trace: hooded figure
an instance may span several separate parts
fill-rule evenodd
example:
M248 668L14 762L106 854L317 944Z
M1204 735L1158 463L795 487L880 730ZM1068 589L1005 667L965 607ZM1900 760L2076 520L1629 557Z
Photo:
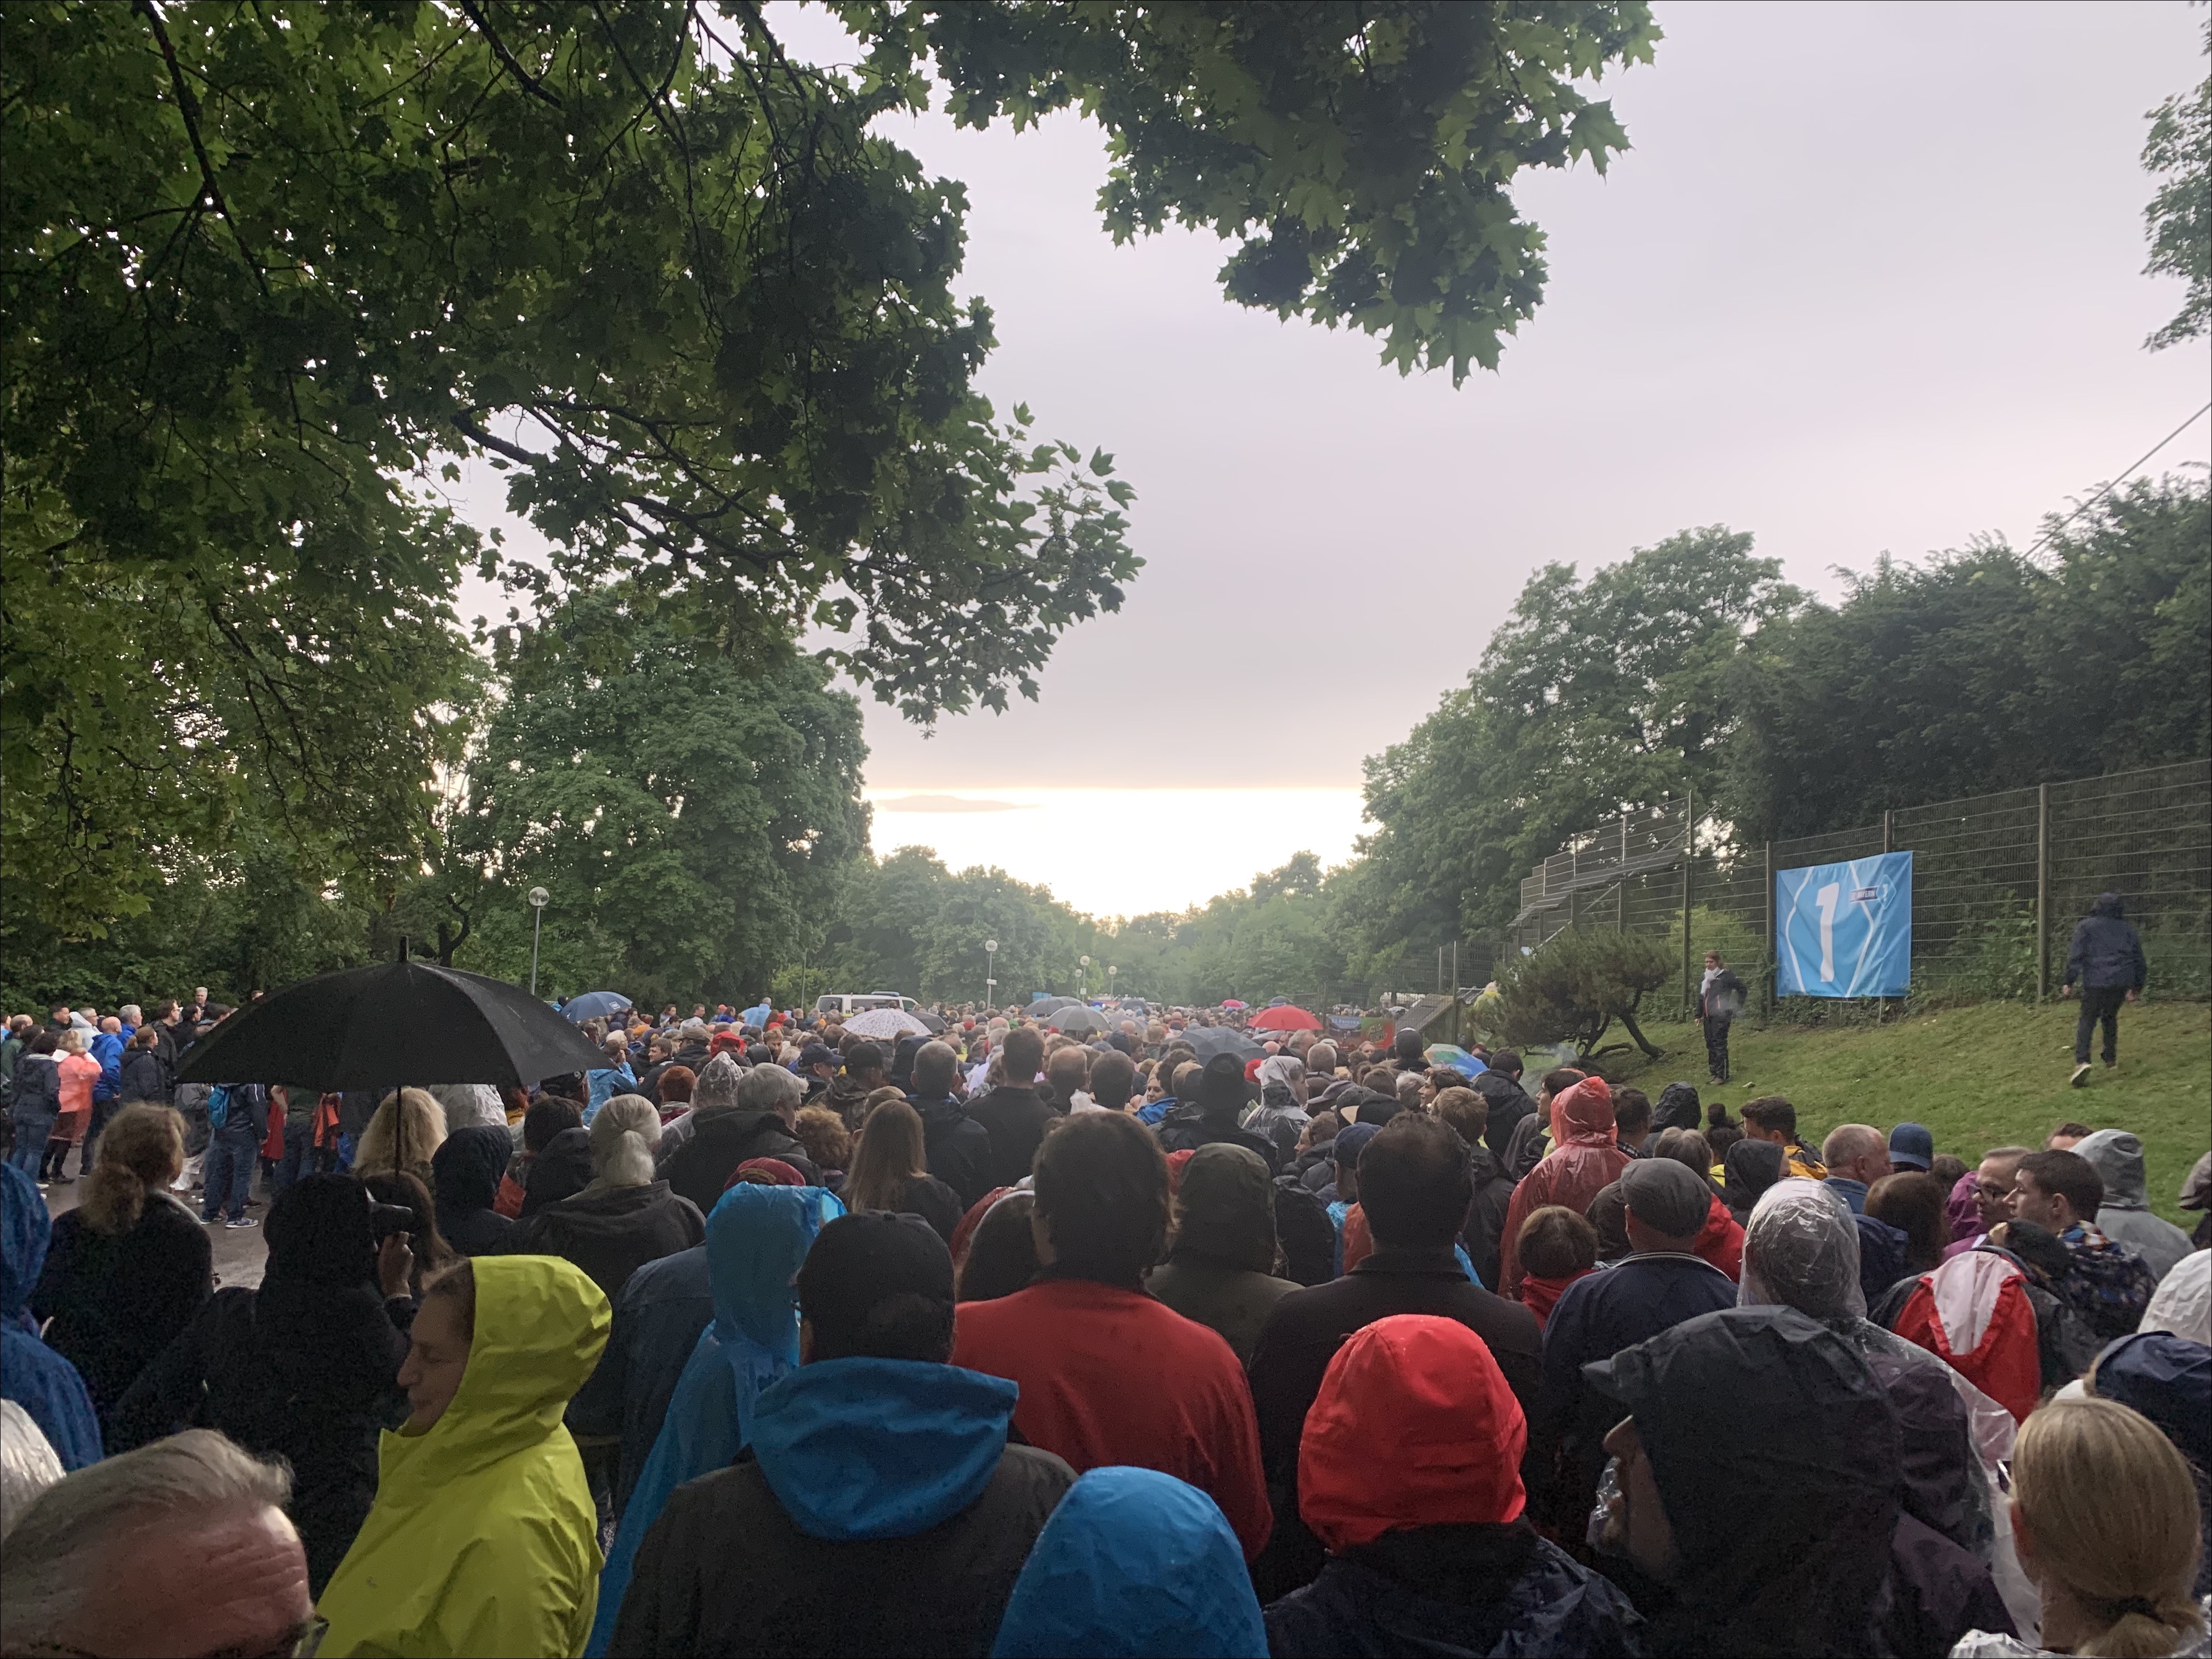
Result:
M2212 1539L2212 1347L2160 1331L2123 1336L2105 1349L2089 1375L2087 1394L2127 1406L2151 1420L2179 1450L2189 1465L2200 1509L2201 1530ZM2212 1591L2212 1551L2201 1552L2191 1594L2201 1597Z
M1655 1654L1854 1656L1884 1650L1876 1626L1899 1509L1896 1471L1900 1443L1896 1420L1879 1382L1859 1352L1824 1326L1791 1308L1731 1309L1692 1319L1584 1370L1586 1382L1630 1413L1672 1537L1672 1558L1647 1591ZM1728 1433L1713 1433L1712 1401L1727 1400L1737 1407Z
M579 1267L552 1257L486 1256L470 1264L475 1284L472 1340L459 1388L441 1416L422 1433L387 1432L381 1438L375 1505L317 1605L330 1626L322 1650L329 1655L564 1655L580 1652L591 1624L599 1567L596 1511L579 1453L561 1419L568 1399L589 1376L606 1341L611 1316L607 1298Z
M1241 1126L1249 1132L1264 1135L1274 1143L1279 1155L1278 1168L1294 1154L1298 1139L1311 1117L1306 1105L1307 1082L1304 1064L1296 1057L1275 1054L1261 1061L1255 1080L1261 1091L1261 1104L1244 1115Z
M1501 1168L1505 1168L1515 1128L1522 1119L1534 1115L1535 1103L1522 1088L1518 1077L1492 1068L1477 1074L1469 1085L1482 1097L1488 1109L1484 1142Z
M1611 1091L1602 1079L1590 1077L1561 1093L1552 1103L1553 1116L1559 1132L1558 1146L1515 1188L1501 1239L1499 1294L1516 1298L1522 1275L1518 1258L1517 1236L1528 1216L1537 1208L1558 1204L1583 1213L1599 1192L1616 1179L1632 1160L1616 1145Z
M1273 1185L1263 1159L1246 1147L1215 1142L1188 1155L1173 1204L1176 1224L1169 1260L1149 1273L1145 1288L1170 1309L1221 1334L1242 1362L1248 1362L1261 1328L1279 1298L1299 1286L1272 1273L1277 1258Z
M500 1125L477 1124L452 1131L433 1157L434 1196L440 1233L455 1250L466 1256L500 1253L507 1246L516 1224L492 1208L501 1181L513 1156L514 1138L503 1121Z
M321 1589L346 1553L377 1495L379 1438L386 1425L405 1416L405 1401L396 1382L413 1305L404 1297L386 1303L376 1282L376 1245L368 1189L352 1176L313 1175L298 1179L273 1201L265 1231L268 1256L259 1287L220 1289L126 1393L113 1414L116 1450L127 1449L192 1425L213 1427L255 1455L283 1456L294 1471L289 1512L302 1537L313 1591Z
M2156 1279L2162 1279L2193 1248L2188 1233L2148 1212L2146 1201L2145 1162L2142 1143L2135 1134L2119 1128L2096 1131L2076 1143L2072 1151L2092 1164L2104 1184L2104 1194L2094 1218L2096 1227L2110 1240L2131 1248L2142 1255Z
M2166 1331L2201 1344L2212 1346L2212 1251L2197 1250L2181 1262L2160 1284L2146 1308L2139 1332Z
M1747 1225L1753 1210L1761 1195L1783 1178L1786 1171L1786 1150L1778 1143L1747 1138L1729 1147L1724 1162L1725 1182L1722 1197L1739 1225Z
M1299 1513L1330 1553L1318 1579L1266 1608L1269 1651L1279 1659L1352 1654L1634 1653L1641 1620L1624 1595L1535 1532L1522 1516L1526 1501L1519 1471L1527 1434L1522 1412L1486 1344L1456 1320L1401 1314L1357 1330L1334 1357L1305 1424L1299 1455Z
M1239 1115L1251 1102L1251 1088L1243 1075L1243 1063L1234 1054L1222 1053L1206 1061L1194 1103L1179 1103L1161 1120L1157 1131L1163 1149L1169 1152L1192 1150L1211 1144L1226 1143L1247 1146L1265 1159L1271 1174L1283 1161L1276 1143L1267 1135L1239 1128Z
M588 1653L606 1653L640 1547L677 1486L731 1464L751 1439L755 1404L762 1391L794 1369L799 1363L799 1313L793 1282L822 1223L843 1212L836 1198L820 1188L744 1184L733 1185L719 1199L707 1224L706 1243L715 1314L680 1376L659 1433L623 1512L602 1582Z
M0 1170L0 1395L21 1406L43 1432L67 1471L98 1462L103 1455L100 1424L89 1392L73 1364L40 1341L25 1309L42 1268L50 1239L50 1220L45 1200L28 1175L11 1164Z
M1019 1575L992 1650L994 1659L1057 1656L1190 1656L1194 1659L1265 1659L1268 1640L1236 1534L1211 1497L1174 1477L1145 1468L1110 1466L1084 1474L1053 1512Z
M1688 1130L1701 1130L1704 1127L1703 1108L1698 1090L1690 1084L1678 1081L1667 1085L1654 1106L1650 1132L1655 1136L1669 1128L1678 1127Z
M2014 1426L2009 1413L1948 1365L1867 1319L1856 1260L1860 1234L1844 1203L1819 1183L1795 1178L1778 1184L1758 1205L1747 1237L1741 1306L1788 1305L1825 1324L1863 1354L1887 1393L1899 1426L1904 1510L1893 1545L1899 1558L1900 1600L1919 1613L1922 1630L1940 1630L1943 1648L1967 1630L2014 1624L1983 1564L1992 1563L2021 1599L2015 1611L2033 1618L2037 1605L2012 1553L2008 1527L2001 1549L1995 1526L2001 1464L2010 1454Z

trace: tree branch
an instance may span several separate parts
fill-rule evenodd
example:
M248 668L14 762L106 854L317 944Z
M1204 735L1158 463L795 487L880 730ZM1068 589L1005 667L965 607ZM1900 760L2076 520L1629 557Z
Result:
M556 109L564 109L562 100L522 67L483 15L476 0L459 0L460 8L476 29L483 38L501 65L529 94Z

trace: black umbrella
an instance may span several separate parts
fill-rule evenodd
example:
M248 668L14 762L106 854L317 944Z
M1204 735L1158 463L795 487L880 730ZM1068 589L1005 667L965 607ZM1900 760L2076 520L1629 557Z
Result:
M387 1089L428 1083L477 1083L514 1085L603 1066L604 1054L573 1024L523 989L503 981L405 959L322 975L272 993L227 1019L185 1054L178 1080L196 1083L283 1083L329 1091Z
M1095 1011L1079 1005L1055 1011L1042 1017L1043 1023L1055 1027L1061 1031L1072 1035L1084 1035L1103 1031L1109 1029L1109 1022Z
M1245 1061L1265 1054L1265 1048L1242 1031L1229 1028L1191 1026L1182 1034L1200 1061L1221 1053L1229 1053Z

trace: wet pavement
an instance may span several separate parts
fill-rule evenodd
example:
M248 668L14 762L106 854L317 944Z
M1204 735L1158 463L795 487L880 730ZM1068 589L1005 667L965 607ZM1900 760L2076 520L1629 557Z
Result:
M263 1274L267 1253L261 1226L233 1230L219 1223L207 1228L213 1246L213 1264L217 1286L258 1286ZM74 1207L82 1183L76 1180L70 1184L42 1185L41 1189L51 1215L59 1215ZM269 1201L264 1177L257 1168L246 1215L258 1224L265 1220ZM201 1212L201 1194L197 1191L175 1194L198 1217ZM73 1152L68 1162L73 1172L77 1156Z

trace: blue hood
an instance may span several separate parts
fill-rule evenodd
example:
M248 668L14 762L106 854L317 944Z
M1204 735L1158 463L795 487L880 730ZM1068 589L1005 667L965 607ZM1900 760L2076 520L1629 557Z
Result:
M777 1499L801 1532L811 1537L836 1540L911 1537L952 1516L978 1499L997 1471L1018 1391L1012 1382L942 1364L849 1357L805 1365L761 1392L752 1421L753 1453Z
M2106 1347L2094 1368L2094 1396L2118 1401L2148 1418L2191 1460L2201 1466L2212 1462L2212 1348L2167 1333L2131 1333Z
M740 1183L722 1193L707 1221L705 1243L714 1311L678 1381L658 1436L630 1496L602 1574L595 1622L585 1653L605 1654L641 1541L676 1486L729 1466L750 1440L757 1397L799 1362L799 1316L793 1280L822 1224L844 1212L839 1200L823 1189Z
M47 1207L35 1183L24 1172L11 1165L0 1165L0 1321L17 1321L40 1276L49 1244L50 1225Z
M1263 1621L1237 1539L1211 1497L1162 1472L1118 1467L1090 1470L1068 1491L1040 1534L1012 1590L993 1650L994 1659L1026 1659L1030 1656L1191 1656L1193 1659L1263 1659L1268 1651Z

